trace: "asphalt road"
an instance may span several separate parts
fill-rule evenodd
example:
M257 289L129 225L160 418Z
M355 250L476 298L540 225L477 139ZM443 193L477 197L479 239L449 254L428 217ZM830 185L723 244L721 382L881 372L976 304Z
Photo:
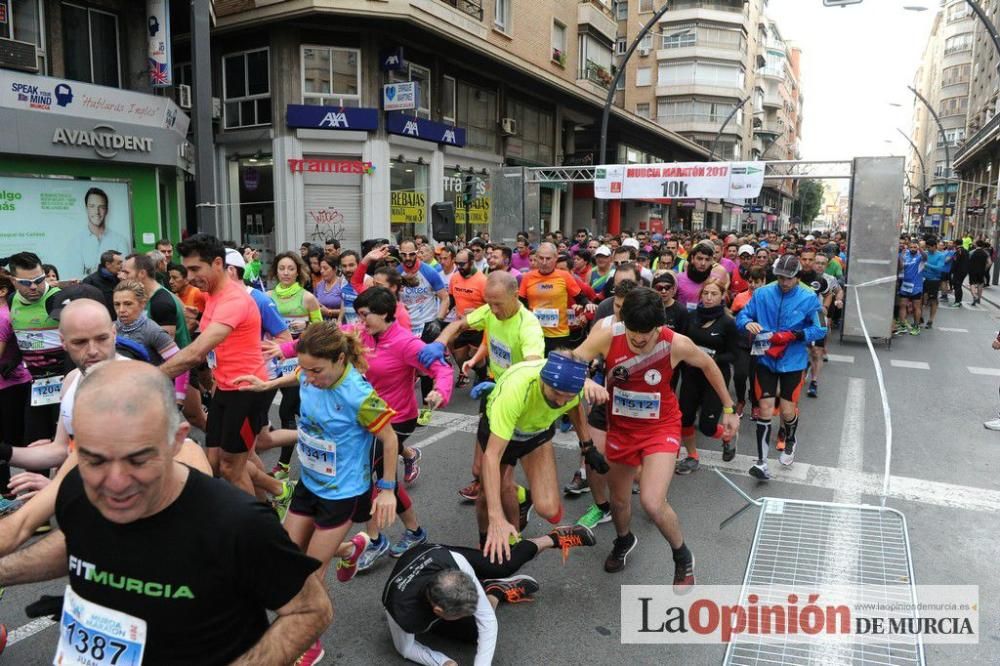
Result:
M878 350L888 390L894 432L891 483L887 505L901 511L907 519L917 584L978 585L981 607L979 644L926 647L928 664L1000 664L1000 579L995 575L1000 494L997 487L1000 434L982 428L999 407L1000 355L989 347L997 331L1000 311L989 307L941 310L933 328L918 337L905 336ZM703 442L703 468L689 477L675 477L669 494L697 560L698 584L741 584L755 528L755 509L720 530L719 523L742 505L742 499L709 469L720 466L750 495L878 504L885 457L884 426L873 365L865 345L830 343L818 400L802 399L796 464L765 485L746 476L752 450L752 425L744 419L739 456L734 463L721 463L717 443ZM555 551L545 552L523 569L541 582L536 602L499 608L500 636L495 664L662 663L717 664L723 660L723 646L622 645L620 641L620 585L669 584L673 571L669 548L635 502L632 523L640 542L623 573L609 576L601 568L614 534L610 524L597 527L597 547L574 550L565 566ZM455 491L469 481L475 404L463 393L410 441L424 449L421 477L411 490L420 519L436 543L475 544L476 528L472 506L461 502ZM385 627L378 597L393 563L388 559L346 585L329 578L336 618L323 637L327 664L400 663ZM12 636L0 664L49 664L54 653L56 629L29 623L22 609L41 594L60 593L64 580L7 590L0 609ZM556 449L561 483L568 481L577 465L574 440L567 435ZM472 662L474 649L427 640L463 664ZM565 501L567 519L576 519L589 505L589 495ZM525 533L530 536L544 533L548 524L535 517ZM388 532L397 537L402 529L397 522Z

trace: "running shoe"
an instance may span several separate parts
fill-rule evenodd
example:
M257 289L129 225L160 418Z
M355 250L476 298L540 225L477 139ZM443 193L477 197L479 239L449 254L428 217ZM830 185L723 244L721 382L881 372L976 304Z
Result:
M767 481L773 477L770 473L766 462L757 462L749 470L749 475L762 481Z
M8 515L16 511L24 505L24 500L14 499L13 500L0 496L0 517Z
M354 545L354 549L350 556L346 558L341 558L336 565L336 573L338 581L346 583L352 579L356 574L358 570L358 562L371 544L370 537L364 532L359 532L349 540Z
M274 497L274 507L280 521L283 521L293 497L296 482L285 480L280 483L282 483L282 492L278 495Z
M989 430L1000 431L1000 417L983 423L984 427Z
M605 560L604 567L605 571L609 573L615 573L624 570L628 556L636 547L638 540L634 534L630 533L623 537L616 537L614 541L612 551Z
M312 666L320 662L325 655L325 651L318 639L309 649L294 662L294 666Z
M592 531L589 527L579 524L572 526L563 526L557 527L548 534L557 541L562 553L563 562L566 562L570 549L582 546L593 547L596 543L596 539Z
M727 442L728 441L722 440L722 461L729 462L735 458L739 436L739 431L737 430L733 438Z
M469 386L471 382L470 378L465 374L460 373L457 378L456 387L461 389Z
M529 522L533 508L533 503L529 489L525 489L522 497L519 489L519 531L523 531Z
M818 394L818 385L816 381L812 380L809 384L807 391L807 396L812 398L816 398Z
M568 495L579 495L590 491L589 483L588 479L584 478L580 470L577 470L574 474L572 481L564 486L564 493Z
M422 457L421 449L417 448L413 449L415 455L411 458L403 457L404 465L404 480L407 485L411 485L416 481L420 474L420 468L418 464Z
M507 603L519 603L532 601L531 597L540 589L538 582L530 576L524 575L516 575L508 578L488 579L481 581L486 594L490 594Z
M357 566L357 571L365 571L373 567L376 561L387 553L390 547L389 542L385 534L380 534L378 540L370 542L359 559Z
M581 516L576 525L592 529L600 524L610 522L612 518L610 510L606 512L595 504L591 504L587 511Z
M464 500L474 502L479 498L481 487L481 482L477 479L475 479L465 487L459 490L458 493Z
M909 334L912 336L919 336L920 334L920 329L918 325L913 325L909 330Z
M963 307L963 304L960 302L956 302L952 304L948 307L955 308L959 308Z
M695 561L693 553L687 561L675 561L675 571L673 579L673 590L675 594L686 594L696 584L696 580L694 571Z
M698 469L700 465L699 459L689 456L676 463L675 473L681 475L686 475L690 474Z
M279 461L272 469L270 475L274 478L278 480L287 480L289 476L289 465L284 464Z
M781 452L779 456L779 460L780 464L787 467L792 465L794 461L794 446L788 445L785 450Z
M413 547L427 542L427 531L423 528L419 526L416 532L406 529L398 541L390 547L389 554L392 558L399 558Z
M925 328L928 329L932 329L933 325L933 321L932 320L928 320L926 323Z

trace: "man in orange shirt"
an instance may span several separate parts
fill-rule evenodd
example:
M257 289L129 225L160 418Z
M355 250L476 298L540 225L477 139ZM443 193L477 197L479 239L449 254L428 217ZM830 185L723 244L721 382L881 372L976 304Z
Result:
M169 288L184 305L185 315L189 329L193 334L197 329L198 321L205 310L206 301L204 292L190 284L187 279L187 269L181 264L168 264Z
M557 258L557 249L553 243L541 243L536 253L536 268L526 273L522 279L519 290L519 296L535 315L543 329L546 355L552 351L568 345L570 335L568 311L570 302L575 301L580 307L588 303L578 283L570 273L556 268Z
M454 263L456 269L449 280L448 288L451 304L460 319L485 304L486 275L478 269L468 248L456 252ZM459 334L450 345L451 350L460 369L463 363L471 357L482 341L482 332L469 329ZM463 387L469 384L468 378L460 373L458 386Z

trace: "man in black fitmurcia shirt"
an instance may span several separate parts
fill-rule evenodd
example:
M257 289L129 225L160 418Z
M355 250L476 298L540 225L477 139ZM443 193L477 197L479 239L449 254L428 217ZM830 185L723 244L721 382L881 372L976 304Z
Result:
M0 585L15 585L69 576L60 621L56 662L67 664L290 664L310 647L332 620L332 609L328 594L314 574L320 563L298 551L269 509L241 491L173 460L188 431L174 405L173 385L155 367L136 361L119 361L92 368L77 390L74 412L75 444L80 464L63 479L56 501L56 514L61 530L22 550L0 560ZM267 609L278 613L273 623L268 622Z

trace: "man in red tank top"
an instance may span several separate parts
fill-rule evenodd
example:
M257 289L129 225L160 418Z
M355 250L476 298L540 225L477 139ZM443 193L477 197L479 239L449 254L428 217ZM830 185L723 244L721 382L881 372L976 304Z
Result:
M681 361L702 370L723 403L722 426L731 437L740 425L725 381L713 359L692 343L690 339L667 328L662 302L657 292L647 288L636 288L626 295L620 311L621 322L609 327L595 327L587 339L573 354L579 359L589 361L601 355L606 359L606 387L609 392L607 441L605 455L611 467L607 477L610 491L612 515L617 534L612 551L605 562L605 571L617 572L625 567L627 557L637 543L637 537L630 532L632 483L640 465L640 499L643 509L672 547L675 566L673 584L676 591L683 592L695 583L693 556L685 544L677 515L666 500L681 440L681 412L669 382L674 370Z

